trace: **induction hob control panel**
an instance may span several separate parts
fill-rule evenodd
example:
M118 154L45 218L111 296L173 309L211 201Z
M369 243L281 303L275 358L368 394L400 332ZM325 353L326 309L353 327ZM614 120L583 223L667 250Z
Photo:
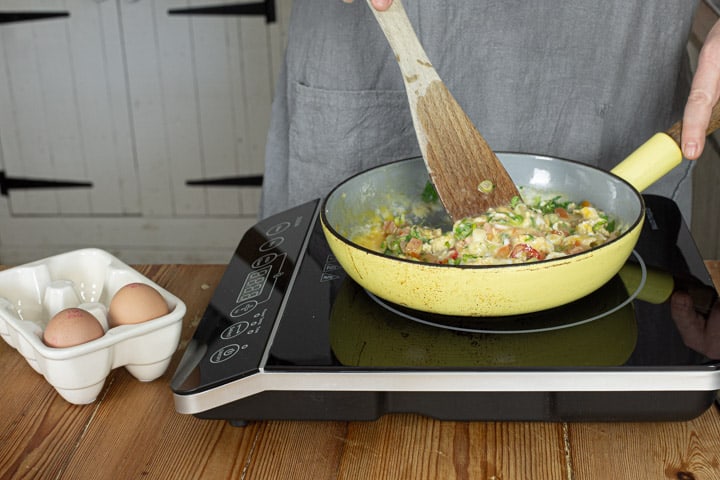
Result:
M185 356L172 383L172 389L178 393L188 394L242 377L257 372L288 290L294 279L294 272L307 242L309 232L315 223L318 201L313 201L259 223L246 233L237 248L219 284L194 336L188 345Z

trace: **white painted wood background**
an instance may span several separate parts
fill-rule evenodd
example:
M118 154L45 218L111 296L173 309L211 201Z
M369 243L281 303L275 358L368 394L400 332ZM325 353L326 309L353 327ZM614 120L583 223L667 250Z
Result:
M267 25L263 17L205 17L167 16L168 9L232 3L236 0L0 0L0 11L68 10L70 18L0 25L0 169L10 176L91 181L93 189L12 191L9 196L0 196L0 263L19 264L56 253L89 246L104 248L130 263L226 263L245 230L255 223L260 188L216 187L187 187L185 181L193 179L261 174L274 80L282 59L292 0L276 0L277 22ZM717 152L709 149L695 172L693 232L705 258L720 258L717 216L719 161ZM690 48L695 55L707 30L718 16L701 3Z
M264 17L168 16L168 9L238 3L227 0L1 0L2 11L70 11L67 18L0 25L0 166L8 176L91 181L93 189L12 191L8 197L0 197L0 263L22 263L49 254L89 246L107 249L129 263L196 262L227 262L244 231L255 223L260 192L256 187L195 187L184 184L188 180L262 174L264 153L274 81L282 59L291 0L276 0L277 23L267 24Z

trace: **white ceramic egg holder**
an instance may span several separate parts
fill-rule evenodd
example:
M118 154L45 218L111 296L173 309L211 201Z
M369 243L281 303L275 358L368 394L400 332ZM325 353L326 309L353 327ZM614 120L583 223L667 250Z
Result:
M109 253L92 248L73 251L0 271L0 333L6 342L22 354L33 369L44 376L63 398L74 404L85 404L93 402L99 394L110 371L123 365L139 381L151 381L161 376L167 368L179 342L186 308L182 301ZM138 324L119 326L109 329L107 316L108 306L115 293L127 283L142 282L155 288L167 302L170 311L167 315ZM96 317L106 332L101 338L76 346L64 348L50 348L42 342L43 330L51 318L59 311L71 307L85 308Z

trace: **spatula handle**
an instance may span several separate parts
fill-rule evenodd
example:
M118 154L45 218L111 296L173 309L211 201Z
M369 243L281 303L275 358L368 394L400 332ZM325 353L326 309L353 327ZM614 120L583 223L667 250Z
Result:
M711 114L710 122L706 131L706 135L709 135L714 132L720 128L720 101L713 108ZM666 132L678 145L681 145L681 136L683 121L678 121L669 128Z
M369 6L388 41L394 53L404 79L406 86L411 86L407 93L414 93L416 97L422 96L430 83L436 80L440 80L417 36L412 25L400 0L394 0L390 7L384 11L378 11L371 5L371 0L366 0Z

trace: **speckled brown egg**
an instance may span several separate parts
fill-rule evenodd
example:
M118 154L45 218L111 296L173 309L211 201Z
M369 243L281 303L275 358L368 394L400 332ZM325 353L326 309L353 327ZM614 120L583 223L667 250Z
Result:
M105 333L101 324L92 314L85 310L78 308L68 308L59 312L50 319L43 333L43 342L47 345L54 348L64 348L79 345L102 337Z
M160 317L169 313L169 308L166 301L156 289L146 284L137 282L128 284L119 289L110 302L108 315L110 327L140 323Z

